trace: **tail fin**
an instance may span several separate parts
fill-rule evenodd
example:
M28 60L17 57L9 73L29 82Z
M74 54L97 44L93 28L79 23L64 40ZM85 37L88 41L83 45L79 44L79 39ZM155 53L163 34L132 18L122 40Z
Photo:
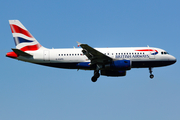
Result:
M30 33L22 24L19 20L9 20L9 22L11 29L13 37L15 42L16 48L21 50L22 51L34 51L40 49L42 47L39 43Z

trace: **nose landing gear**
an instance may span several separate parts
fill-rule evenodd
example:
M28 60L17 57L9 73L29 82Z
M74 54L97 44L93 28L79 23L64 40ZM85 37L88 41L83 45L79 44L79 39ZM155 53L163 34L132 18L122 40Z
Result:
M149 67L150 77L152 80L154 77L154 75L152 73L152 69L153 68Z

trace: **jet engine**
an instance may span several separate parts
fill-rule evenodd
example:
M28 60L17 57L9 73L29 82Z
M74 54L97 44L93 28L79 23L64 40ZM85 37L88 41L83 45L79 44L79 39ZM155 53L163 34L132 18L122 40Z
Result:
M109 69L120 70L130 70L131 68L131 61L129 60L118 60L114 61L112 63L108 64L105 65L105 69Z
M105 70L101 70L101 75L114 77L123 76L127 75L126 74L126 71L119 71Z

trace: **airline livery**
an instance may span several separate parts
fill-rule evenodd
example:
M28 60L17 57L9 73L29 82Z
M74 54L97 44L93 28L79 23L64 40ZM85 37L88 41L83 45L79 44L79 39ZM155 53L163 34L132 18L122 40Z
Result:
M125 76L127 71L133 68L149 68L150 78L153 78L154 76L152 73L152 68L157 67L167 66L176 63L176 58L164 50L162 49L150 47L149 46L145 47L135 47L113 48L94 48L86 44L82 44L78 42L78 46L81 46L81 48L63 49L49 49L42 46L30 33L22 24L19 20L9 20L10 25L13 37L15 42L16 48L12 48L12 52L9 52L5 55L8 57L23 61L29 62L41 65L60 68L70 69L74 69L93 70L94 74L91 80L95 83L100 76L100 75L109 76Z

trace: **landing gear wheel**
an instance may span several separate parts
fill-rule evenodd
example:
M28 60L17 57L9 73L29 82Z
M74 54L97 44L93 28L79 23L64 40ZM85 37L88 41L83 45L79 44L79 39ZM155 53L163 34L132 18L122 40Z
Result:
M92 82L96 82L97 81L97 77L94 76L91 78Z
M152 75L151 73L150 78L153 79L154 77L153 73Z
M98 65L97 63L97 66L95 70L94 71L94 76L91 78L92 82L96 82L97 80L100 76L99 70L102 68L102 65Z
M153 68L149 67L150 77L152 80L154 77L154 75L152 73L152 69Z

